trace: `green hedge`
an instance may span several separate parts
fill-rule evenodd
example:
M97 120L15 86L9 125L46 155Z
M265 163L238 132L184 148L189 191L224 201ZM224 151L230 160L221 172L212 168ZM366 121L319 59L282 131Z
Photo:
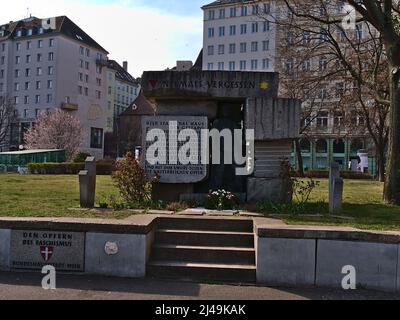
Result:
M28 166L29 172L32 174L52 175L59 174L78 174L80 171L85 169L85 163L29 163ZM96 164L97 175L110 175L115 169L114 162L101 162L101 161Z
M359 172L345 171L341 171L341 177L344 179L365 180L372 180L373 176L370 174L366 174ZM325 170L310 170L306 172L305 173L306 178L307 177L319 179L325 179L329 178L329 171ZM292 175L295 177L299 177L298 173L293 171Z

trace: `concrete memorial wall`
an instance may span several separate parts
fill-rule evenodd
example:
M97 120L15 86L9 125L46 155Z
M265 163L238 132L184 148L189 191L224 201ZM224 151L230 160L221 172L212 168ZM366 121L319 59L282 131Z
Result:
M204 116L201 128L206 128L231 131L242 126L243 136L247 129L254 130L255 138L255 171L246 177L234 175L236 164L230 167L224 163L215 166L187 165L172 164L151 165L144 159L146 171L149 175L160 174L159 184L154 186L156 200L176 201L186 199L192 194L194 199L199 199L199 194L216 189L224 189L244 196L249 201L254 202L268 199L278 202L290 202L291 194L286 180L280 178L281 162L290 157L293 139L299 137L301 104L298 100L278 98L279 75L275 73L255 72L195 71L178 72L174 71L161 71L159 72L144 72L142 79L144 96L155 105L156 114L153 118L143 117L143 137L152 127L167 130L167 121L193 122L194 117ZM143 154L144 158L150 145L144 140ZM192 169L198 172L197 176L190 173ZM245 150L244 142L241 150ZM173 188L167 185L174 184ZM179 131L185 127L180 126Z

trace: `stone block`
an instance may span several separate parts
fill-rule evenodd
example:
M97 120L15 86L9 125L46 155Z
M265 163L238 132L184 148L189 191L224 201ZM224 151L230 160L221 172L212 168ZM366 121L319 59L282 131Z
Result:
M3 271L9 271L10 267L10 250L11 234L11 230L4 229L0 229L0 270Z
M248 178L247 183L247 201L251 203L267 200L269 200L275 203L287 203L291 201L292 197L292 190L286 180L279 178L274 179L262 178Z
M292 139L300 137L300 125L301 101L296 99L276 98L269 98L257 97L257 98L248 98L245 110L245 125L246 129L255 129L255 141L271 140Z
M315 282L315 254L316 240L311 240L275 238L258 238L257 245L257 282L269 285L298 286L313 286Z
M209 120L213 120L217 117L218 107L217 102L213 101L174 101L165 100L158 102L156 109L156 116L169 116L173 115L180 116L206 116Z
M278 94L279 74L266 72L241 72L219 71L202 71L192 70L183 72L169 71L147 71L143 73L142 80L142 89L145 96L149 99L175 99L192 100L215 98L245 98L258 96L263 97L276 97Z
M144 277L146 272L146 267L148 240L146 235L125 235L94 233L87 233L86 238L86 254L85 259L86 273L109 276L125 277L140 278Z
M356 270L356 281L358 288L375 289L379 290L392 291L396 290L398 254L398 244L392 244L374 243L364 242L341 241L319 240L317 252L316 285L321 286L342 288L342 281L345 276L342 272L343 267L348 265L353 266Z

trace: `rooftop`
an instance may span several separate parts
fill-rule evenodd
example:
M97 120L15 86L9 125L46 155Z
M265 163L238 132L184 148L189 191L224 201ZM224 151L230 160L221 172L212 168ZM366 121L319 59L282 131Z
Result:
M137 85L138 84L138 80L137 80L128 72L117 62L114 60L108 60L107 62L107 66L108 68L113 70L116 71L116 78L121 81L127 82L133 85Z
M62 34L76 41L81 42L86 45L104 52L108 54L108 52L78 26L66 16L59 16L59 17L40 19L36 17L32 17L13 22L13 21L6 24L0 25L0 41L11 39L23 39L29 37L41 36L49 34ZM55 23L52 27L52 24L53 19Z
M218 0L210 3L201 7L202 9L206 9L216 7L229 5L236 4L249 4L253 3L260 2L260 0Z

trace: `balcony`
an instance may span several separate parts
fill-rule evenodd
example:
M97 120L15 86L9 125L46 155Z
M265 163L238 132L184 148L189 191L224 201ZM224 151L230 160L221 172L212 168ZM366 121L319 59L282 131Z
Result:
M70 111L77 111L78 109L78 104L70 103L63 102L61 105L61 109L63 110Z
M96 59L96 64L99 66L103 67L107 67L109 62L108 61L107 59Z

